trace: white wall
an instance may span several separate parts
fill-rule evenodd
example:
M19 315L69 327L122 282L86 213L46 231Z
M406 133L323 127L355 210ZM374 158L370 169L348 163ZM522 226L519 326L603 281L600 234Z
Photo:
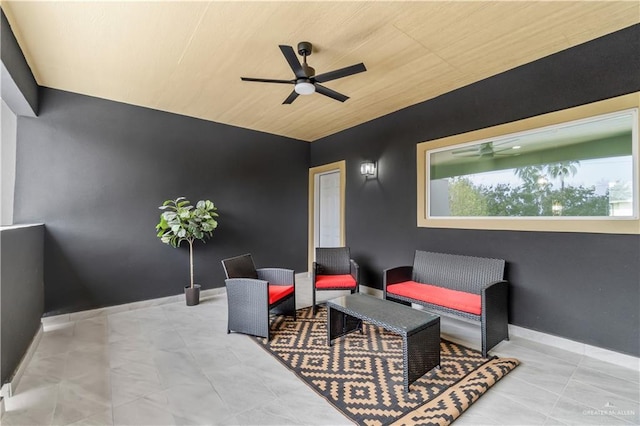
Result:
M5 103L1 100L0 125L0 225L4 226L13 224L13 215L16 161L16 146L17 120L16 116Z

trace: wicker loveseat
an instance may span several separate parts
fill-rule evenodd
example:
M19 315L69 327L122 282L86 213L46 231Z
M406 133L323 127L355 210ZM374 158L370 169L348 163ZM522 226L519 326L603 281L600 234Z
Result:
M406 304L414 303L424 306L427 310L452 314L480 322L482 334L482 354L486 357L489 350L504 339L508 340L508 283L504 279L505 260L419 251L415 253L413 266L402 266L384 270L383 284L384 298L390 300Z

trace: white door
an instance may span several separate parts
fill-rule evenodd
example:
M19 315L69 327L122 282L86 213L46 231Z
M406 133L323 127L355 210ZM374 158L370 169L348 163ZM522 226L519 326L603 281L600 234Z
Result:
M308 192L309 200L308 257L308 268L311 272L312 264L315 259L315 247L340 247L345 245L345 226L344 222L345 212L345 190L346 160L309 168L309 188Z
M316 174L315 197L315 230L314 247L337 247L341 246L341 212L340 173L339 169L329 172Z

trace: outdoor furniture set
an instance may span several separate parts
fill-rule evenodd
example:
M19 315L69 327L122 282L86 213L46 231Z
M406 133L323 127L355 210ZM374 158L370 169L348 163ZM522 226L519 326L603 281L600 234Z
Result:
M416 251L413 265L385 269L383 277L383 300L359 293L359 267L350 256L348 247L337 248L317 248L312 271L313 299L312 313L316 312L316 291L329 290L350 290L350 295L332 299L327 302L327 341L329 345L335 339L353 331L362 330L362 321L366 321L400 335L403 339L404 383L407 392L409 384L440 364L440 318L435 312L455 315L480 322L482 335L482 353L485 358L489 350L501 341L508 338L508 283L504 279L505 260ZM291 315L295 318L295 279L293 270L278 268L255 269L250 253L221 261L225 270L228 302L228 333L232 331L269 338L269 313ZM411 304L422 305L426 310L411 309Z

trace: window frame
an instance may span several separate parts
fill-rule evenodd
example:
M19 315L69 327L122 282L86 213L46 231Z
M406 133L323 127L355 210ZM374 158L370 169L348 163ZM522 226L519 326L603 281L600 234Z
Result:
M496 138L591 118L602 115L620 112L640 107L640 91L631 94L533 117L500 125L417 144L417 227L471 229L563 232L580 232L626 234L640 234L640 219L638 215L638 209L640 181L638 170L638 137L633 140L633 174L634 190L633 197L635 217L571 217L555 216L531 217L430 217L428 204L429 172L427 157L428 153L437 150L476 143L491 138ZM635 114L634 133L638 135L640 114Z

